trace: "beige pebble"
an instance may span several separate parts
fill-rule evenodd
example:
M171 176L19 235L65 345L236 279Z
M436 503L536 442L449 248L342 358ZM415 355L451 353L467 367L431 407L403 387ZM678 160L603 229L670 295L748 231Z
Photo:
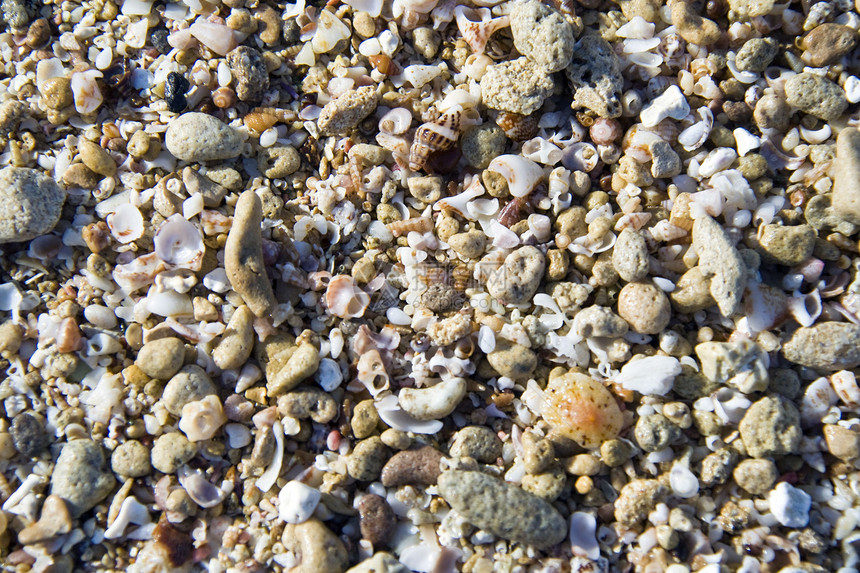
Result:
M68 533L72 530L73 522L66 502L60 497L56 495L49 495L43 504L39 520L20 531L18 535L18 541L23 545L30 545L46 541L62 534Z
M248 359L253 349L254 339L253 323L255 317L248 306L244 305L236 309L227 325L227 329L218 345L212 353L212 357L216 365L223 370L239 369Z
M78 153L83 163L94 172L103 176L108 177L112 176L116 173L117 167L115 162L109 153L99 145L91 141L81 138L78 142Z
M230 284L257 317L269 316L276 302L263 260L261 227L262 217L262 202L253 189L249 189L242 193L236 205L232 226L229 232L225 248L225 267Z
M341 573L346 569L348 562L348 554L343 544L334 533L315 517L299 524L289 524L285 527L282 538L282 542L287 550L295 554L300 561L300 565L292 570L296 573Z
M312 343L306 342L293 349L277 355L273 359L266 368L267 376L267 387L269 396L274 397L289 391L316 372L320 362L319 350Z
M181 339L173 337L168 337L149 342L143 345L138 354L135 364L149 377L164 380L170 379L182 366L185 356L185 345Z
M671 306L668 298L662 290L652 283L640 282L633 282L624 286L618 296L618 313L628 323L633 331L643 334L657 334L667 326L671 317Z

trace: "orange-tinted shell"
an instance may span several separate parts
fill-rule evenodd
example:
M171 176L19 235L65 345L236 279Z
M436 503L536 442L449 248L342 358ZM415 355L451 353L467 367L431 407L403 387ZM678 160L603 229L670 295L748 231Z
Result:
M462 113L460 108L441 116L435 121L422 124L417 130L410 150L409 167L412 171L418 171L423 168L430 154L434 152L449 149L456 143L459 136L460 122Z
M537 114L525 115L503 111L498 114L496 121L497 125L504 131L507 136L514 141L523 141L531 139L537 135L539 118Z
M597 448L604 441L615 438L623 427L623 417L614 397L606 387L584 374L572 372L552 379L546 389L547 405L543 415L544 419L560 432L586 448Z
M380 73L384 75L389 76L398 74L401 70L400 66L387 55L383 54L369 56L368 59L373 67Z

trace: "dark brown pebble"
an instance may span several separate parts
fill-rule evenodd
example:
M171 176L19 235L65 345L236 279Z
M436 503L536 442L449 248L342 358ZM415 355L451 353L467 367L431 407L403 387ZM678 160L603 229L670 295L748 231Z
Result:
M385 546L393 533L396 523L396 516L385 498L375 494L368 494L361 497L358 505L360 530L363 538L371 542L375 548Z
M431 446L425 446L417 449L402 451L395 454L384 466L381 475L382 484L386 487L395 487L403 485L435 485L441 472L439 465L444 455Z

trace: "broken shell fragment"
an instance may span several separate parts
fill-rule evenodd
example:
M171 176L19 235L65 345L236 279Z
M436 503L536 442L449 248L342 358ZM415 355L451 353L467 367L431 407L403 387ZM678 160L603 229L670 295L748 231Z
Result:
M107 223L113 237L120 243L125 244L132 242L142 237L144 232L144 222L143 217L138 208L132 204L126 203L118 207L115 212L107 216Z
M531 193L543 177L543 169L535 162L518 155L503 155L493 159L487 169L492 172L498 173L504 177L507 182L510 193L515 197L523 197Z
M325 299L328 309L332 314L341 318L354 318L363 316L364 313L370 302L370 296L355 285L352 277L348 275L337 275L331 279L326 290Z
M215 395L210 394L200 400L187 403L182 407L182 413L179 423L179 427L191 442L211 439L215 434L227 421L220 399Z
M179 214L174 214L163 223L156 233L154 239L155 252L164 263L173 267L179 267L197 271L201 266L205 248L200 230L192 223Z

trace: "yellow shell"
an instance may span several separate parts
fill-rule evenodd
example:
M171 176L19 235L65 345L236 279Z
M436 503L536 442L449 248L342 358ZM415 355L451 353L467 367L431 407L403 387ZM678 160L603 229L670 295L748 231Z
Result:
M459 136L460 122L462 110L458 108L444 114L434 121L422 124L417 130L410 150L409 161L409 168L413 171L418 171L423 168L429 155L434 152L449 149L456 143Z
M604 386L587 375L574 372L551 378L545 392L548 403L543 414L544 419L560 432L586 448L595 448L605 441L616 437L622 429L623 415L612 393Z

